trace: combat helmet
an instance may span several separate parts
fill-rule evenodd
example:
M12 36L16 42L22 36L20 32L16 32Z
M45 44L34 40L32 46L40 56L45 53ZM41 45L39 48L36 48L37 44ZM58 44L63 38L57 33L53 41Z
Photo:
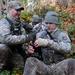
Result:
M39 16L35 14L34 16L33 14L32 21L33 22L38 22L40 18Z

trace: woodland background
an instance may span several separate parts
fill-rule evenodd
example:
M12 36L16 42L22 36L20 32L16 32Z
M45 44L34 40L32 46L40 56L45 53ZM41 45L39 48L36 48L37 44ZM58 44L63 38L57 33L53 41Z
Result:
M59 17L59 28L60 28L69 35L69 36L71 40L72 48L72 52L71 52L67 55L65 56L68 58L73 57L71 58L75 58L75 0L0 0L0 19L6 16L7 11L6 10L7 8L6 7L8 2L11 1L20 1L21 2L23 7L24 7L24 9L21 13L20 17L23 22L27 22L27 23L31 22L31 17L32 19L33 14L37 14L42 18L44 18L46 13L49 11L54 11L58 13ZM11 75L22 75L22 71L17 67L16 66L13 70ZM0 75L10 75L10 72L5 70L6 71L1 72Z

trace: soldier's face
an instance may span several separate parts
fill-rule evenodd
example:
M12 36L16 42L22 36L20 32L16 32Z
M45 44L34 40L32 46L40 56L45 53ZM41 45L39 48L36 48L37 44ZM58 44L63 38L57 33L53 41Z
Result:
M13 9L9 9L9 12L11 15L12 16L15 18L19 18L21 11L21 9L17 9L11 8Z
M47 29L50 31L54 31L57 27L57 25L55 24L50 23L46 23Z

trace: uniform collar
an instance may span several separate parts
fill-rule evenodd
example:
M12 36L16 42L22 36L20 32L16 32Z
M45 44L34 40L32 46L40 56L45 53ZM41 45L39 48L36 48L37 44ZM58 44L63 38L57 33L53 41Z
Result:
M7 16L8 19L12 21L13 24L15 24L18 23L16 24L20 23L20 20L18 19L16 19L8 13Z

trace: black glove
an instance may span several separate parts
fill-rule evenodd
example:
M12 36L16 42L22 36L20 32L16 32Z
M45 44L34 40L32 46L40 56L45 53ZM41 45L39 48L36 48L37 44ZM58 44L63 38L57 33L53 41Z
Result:
M33 28L30 24L23 22L21 22L22 27L29 33L31 32Z
M28 42L33 41L33 37L32 33L28 34L26 36L26 42Z

